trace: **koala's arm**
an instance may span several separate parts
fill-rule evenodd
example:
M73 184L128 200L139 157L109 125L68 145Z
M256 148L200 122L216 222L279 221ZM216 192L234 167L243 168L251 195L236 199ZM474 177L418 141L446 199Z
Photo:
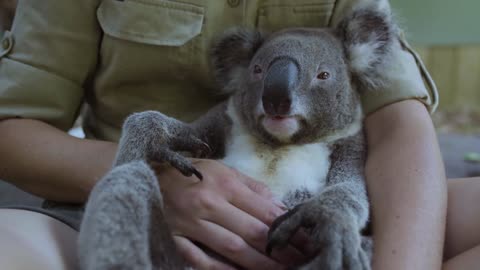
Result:
M364 227L368 219L368 211L369 207L366 189L364 169L365 164L366 148L363 131L360 131L358 134L335 142L331 156L331 164L327 179L327 186L318 199L324 204L329 204L332 209L337 209L345 212L355 217L357 224L360 228Z
M226 132L228 132L230 126L230 122L225 114L226 104L222 103L213 108L195 122L188 124L168 116L156 111L148 111L132 114L125 121L123 127L116 158L114 164L116 166L138 160L165 162L169 163L185 175L190 176L194 173L197 177L202 178L201 174L196 170L188 159L182 154L187 151L192 157L203 158L217 158L223 156Z
M208 144L210 148L211 152L208 158L217 159L222 158L224 155L226 140L227 137L232 125L230 118L226 115L227 101L225 101L217 105L211 109L204 115L189 125L195 132L199 138Z

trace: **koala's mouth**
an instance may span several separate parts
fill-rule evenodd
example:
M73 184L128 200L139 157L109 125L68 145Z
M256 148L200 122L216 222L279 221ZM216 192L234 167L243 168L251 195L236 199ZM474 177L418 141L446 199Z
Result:
M281 140L288 140L300 129L300 125L298 117L294 116L274 116L266 115L262 118L261 123L263 127L268 133Z

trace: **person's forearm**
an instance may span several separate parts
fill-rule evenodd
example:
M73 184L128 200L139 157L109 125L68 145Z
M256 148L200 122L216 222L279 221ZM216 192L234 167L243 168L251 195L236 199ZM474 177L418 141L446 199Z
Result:
M111 166L116 150L116 144L102 141L84 140L73 137L49 125L39 121L24 119L12 119L0 121L0 179L8 181L27 191L47 199L68 202L82 202L86 200L89 192L98 179L103 176Z
M366 168L367 184L372 207L375 248L373 262L373 270L399 270L410 269L437 270L441 268L447 199L446 184L444 169L434 129L429 116L423 105L416 101L404 101L382 109L366 119L366 126L369 151Z

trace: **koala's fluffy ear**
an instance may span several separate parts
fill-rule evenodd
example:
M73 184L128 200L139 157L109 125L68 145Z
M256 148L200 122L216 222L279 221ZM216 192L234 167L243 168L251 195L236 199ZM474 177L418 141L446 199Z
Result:
M360 87L360 91L375 89L383 86L383 82L381 72L387 62L391 60L389 56L396 39L396 29L392 19L392 15L372 8L364 8L355 11L341 21L337 28L339 34L344 43L345 48L350 67L354 78Z
M215 78L221 87L223 91L229 94L236 90L242 83L241 81L244 73L247 69L250 62L258 48L260 47L264 40L264 36L259 31L253 30L249 30L242 28L235 28L228 31L222 36L217 41L212 47L211 52L212 65Z

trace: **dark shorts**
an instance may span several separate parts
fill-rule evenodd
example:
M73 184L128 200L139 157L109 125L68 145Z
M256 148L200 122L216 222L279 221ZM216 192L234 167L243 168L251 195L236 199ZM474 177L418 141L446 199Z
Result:
M13 205L1 206L0 208L5 209L15 209L31 211L43 214L51 217L63 223L77 231L79 231L81 221L83 214L83 205L73 205L61 204L48 201L45 201L41 207L30 206L20 205Z

